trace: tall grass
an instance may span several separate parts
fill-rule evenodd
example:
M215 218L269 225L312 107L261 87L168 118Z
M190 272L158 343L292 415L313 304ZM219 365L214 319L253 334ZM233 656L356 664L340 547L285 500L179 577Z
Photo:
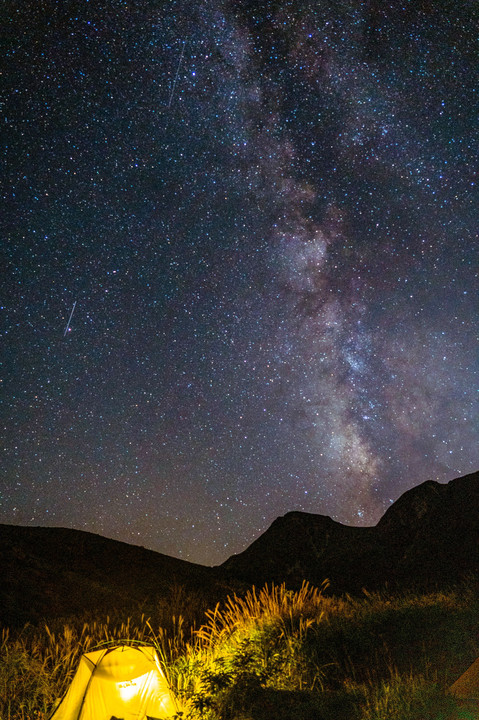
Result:
M191 720L293 720L320 717L325 720L442 720L461 716L445 689L479 654L479 595L474 584L441 593L391 595L366 593L360 598L325 596L324 591L306 584L294 592L282 585L251 589L243 596L233 595L203 614L203 623L196 629L201 601L185 592L181 587L172 587L170 613L166 604L158 610L161 624L144 615L123 619L119 613L100 619L72 619L35 627L28 625L16 634L4 628L0 638L0 720L43 720L72 680L82 653L100 645L126 642L151 644L157 649L172 686Z
M433 678L411 673L403 676L394 671L390 678L370 687L363 709L362 720L382 720L386 718L390 720L449 720L453 718L465 720L467 716L472 720L471 715L459 714L457 706L452 697L448 696Z
M282 625L283 634L294 634L306 624L309 626L321 619L323 598L322 590L311 586L305 581L299 591L291 591L286 588L285 584L265 586L258 592L254 586L246 594L244 598L236 596L228 596L222 607L219 602L214 609L206 612L206 623L202 625L196 635L197 639L206 647L211 648L221 644L225 638L235 633L243 633L248 631L252 625L259 626L269 623L277 623Z

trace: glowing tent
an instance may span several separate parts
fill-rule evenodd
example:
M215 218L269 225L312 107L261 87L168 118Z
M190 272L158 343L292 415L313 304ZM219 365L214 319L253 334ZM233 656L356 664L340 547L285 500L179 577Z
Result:
M95 651L84 654L69 689L51 716L50 720L110 720L115 717L124 720L145 720L149 718L160 719L171 718L179 711L161 667L155 650L147 646L116 646L109 648Z

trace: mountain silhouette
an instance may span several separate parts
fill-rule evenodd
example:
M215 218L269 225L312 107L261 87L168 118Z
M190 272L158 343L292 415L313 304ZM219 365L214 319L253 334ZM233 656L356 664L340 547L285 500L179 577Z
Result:
M479 471L443 484L428 480L403 494L388 510L375 527L349 527L322 515L294 511L280 517L242 553L231 557L221 565L213 568L192 563L83 531L66 529L0 525L0 621L10 626L55 617L105 614L114 610L126 614L139 610L149 614L158 602L166 602L174 587L182 587L185 599L190 591L199 594L210 607L227 594L244 590L247 585L284 582L294 589L305 580L319 586L328 578L331 593L356 593L365 589L446 587L479 574Z
M426 587L453 584L479 572L479 473L474 473L443 484L427 481L403 494L386 512L375 527L350 527L334 521L329 517L301 512L291 512L275 520L269 529L240 554L231 557L220 567L229 574L248 583L285 582L294 586L306 579L317 585L328 577L332 592L355 592L363 588L378 589L386 585Z

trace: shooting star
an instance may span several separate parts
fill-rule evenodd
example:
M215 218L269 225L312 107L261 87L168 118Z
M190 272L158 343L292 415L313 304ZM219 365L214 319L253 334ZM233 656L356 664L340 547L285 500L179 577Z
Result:
M168 108L172 107L171 106L172 101L177 81L183 57L186 44L187 40L183 41L183 45L180 56L176 72L171 91L168 104Z
M68 331L69 333L70 327L70 323L75 309L76 303L76 301L74 301L72 309L64 332L64 338L66 335Z

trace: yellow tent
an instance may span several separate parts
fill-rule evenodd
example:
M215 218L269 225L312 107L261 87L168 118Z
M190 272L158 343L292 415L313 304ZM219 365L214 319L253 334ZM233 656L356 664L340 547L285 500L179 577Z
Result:
M178 708L161 667L155 650L147 646L117 646L87 653L82 656L78 669L68 690L49 720L111 720L112 717L124 720L145 720L149 718L161 719L170 718L178 712Z

